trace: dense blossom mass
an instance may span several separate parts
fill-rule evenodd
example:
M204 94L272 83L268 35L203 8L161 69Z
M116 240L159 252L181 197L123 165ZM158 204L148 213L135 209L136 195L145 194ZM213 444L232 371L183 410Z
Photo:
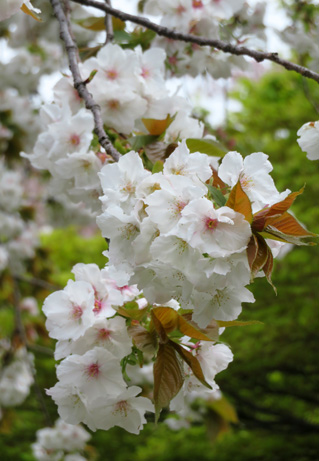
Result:
M42 39L34 48L24 49L23 27L12 27L13 58L7 67L0 61L1 78L13 87L1 92L0 112L6 115L0 123L0 150L12 152L14 134L19 133L18 153L44 175L29 186L22 171L13 171L1 159L0 166L0 272L8 271L15 288L27 261L33 258L40 241L39 230L46 231L42 217L29 218L31 208L28 189L35 189L43 202L54 201L69 212L72 205L98 227L102 236L108 243L105 268L79 262L73 268L74 280L47 296L43 305L49 337L57 341L54 353L58 382L46 391L57 405L60 418L53 427L40 430L32 447L34 456L38 460L81 461L89 434L77 424L84 423L92 431L118 426L137 435L154 412L157 421L161 410L169 406L179 420L167 419L171 427L186 424L192 420L191 404L196 399L215 401L223 397L214 378L234 360L230 348L221 341L224 328L238 325L243 303L253 303L255 299L248 287L256 277L265 276L270 285L274 258L290 244L305 244L304 238L316 236L305 229L288 210L302 190L279 192L271 176L272 166L265 152L255 152L244 157L239 152L226 150L195 115L190 101L172 89L168 77L202 74L209 78L227 78L250 66L245 58L204 46L149 35L142 29L126 32L124 23L113 21L114 30L107 29L107 39L81 58L73 41L74 37L82 44L81 57L88 43L95 45L100 17L87 18L87 10L77 5L64 10L59 0L51 1L61 28L61 36L68 45L70 69L54 85L52 103L42 103L26 96L28 89L35 93L39 81L33 77L52 73L63 56L62 47L52 40L55 25L44 30L41 21L34 27L35 37L42 29ZM233 45L265 45L266 36L263 22L266 5L259 3L250 7L242 0L146 0L140 5L145 14L159 16L161 25L183 33L229 41ZM0 356L4 363L0 377L0 404L2 408L19 405L25 400L34 381L35 371L19 312L37 316L37 304L32 296L20 300L15 292L16 326L11 342L0 342ZM309 159L318 160L319 122L306 122L298 132L298 143ZM28 1L2 2L0 20L24 13L37 21L41 12ZM302 36L301 26L296 23L294 31L288 28L280 34L289 43L296 32ZM316 61L318 53L305 38L299 46ZM115 162L108 144L116 146L119 161ZM74 85L78 73L83 81ZM77 55L73 63L70 49Z

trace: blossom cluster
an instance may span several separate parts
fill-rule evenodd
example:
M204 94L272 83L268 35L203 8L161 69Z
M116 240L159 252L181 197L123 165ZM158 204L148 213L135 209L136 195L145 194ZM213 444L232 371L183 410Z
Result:
M130 322L125 320L126 312L130 316L130 309L125 311L127 304L134 303L142 315L146 309L149 315L155 306L149 306L136 287L124 285L124 278L119 278L117 283L109 275L110 270L107 265L102 271L94 264L77 264L73 269L76 281L70 280L64 290L53 293L45 301L43 310L47 317L46 326L51 337L58 340L55 352L55 360L63 359L57 367L58 384L47 391L58 405L59 414L64 421L71 424L85 423L91 430L102 429L106 430L116 425L124 428L129 432L138 433L146 421L144 413L155 411L150 399L138 396L143 389L135 384L153 384L153 360L156 356L156 348L146 344L139 337L141 331L150 336L145 327L149 322ZM208 342L198 341L194 344L190 337L184 336L179 339L180 346L190 350L195 359L200 365L205 377L205 386L200 382L188 364L183 364L183 385L172 401L171 408L184 419L189 417L185 409L195 398L211 399L219 388L215 381L215 375L226 368L234 357L227 345L214 343L222 329L216 327L212 338L207 337ZM123 362L131 363L132 347L138 348L146 361L142 369L139 364L128 366L123 377ZM181 306L173 299L166 303L164 309L179 311Z
M124 50L117 45L108 44L98 52L97 56L86 61L80 66L83 76L89 77L92 72L97 72L87 86L101 107L103 120L105 125L127 135L133 131L147 134L148 120L158 119L167 122L164 141L173 142L186 136L199 137L203 136L203 125L190 116L191 109L186 100L175 95L171 96L165 85L164 74L165 52L157 47L144 52L140 50ZM102 194L97 174L109 159L102 148L97 148L93 136L93 120L91 114L83 107L83 103L75 91L69 78L63 77L54 88L54 104L46 104L41 107L40 113L43 129L34 146L32 154L21 154L29 159L35 168L48 170L54 179L51 185L51 192L56 198L60 197L65 202L71 201L76 203L83 202L93 211L99 210L98 196Z
M57 368L58 383L47 391L58 405L59 413L63 420L73 425L83 421L91 430L102 429L106 430L115 425L123 427L130 432L137 434L146 421L144 415L145 411L153 411L153 404L146 398L137 396L143 390L137 386L128 387L122 376L121 360L131 353L132 341L128 334L124 317L115 316L117 307L135 298L139 293L136 287L118 286L114 279L110 278L107 267L100 271L96 265L77 264L73 269L76 281L70 280L64 290L53 293L45 301L43 310L47 317L46 326L51 337L58 340L55 355L56 360L64 358Z
M265 4L259 3L249 8L244 0L237 1L229 0L190 0L184 1L176 0L172 1L146 0L143 4L143 11L147 14L161 16L161 25L183 33L206 37L213 39L223 39L240 43L250 41L264 44L265 38L263 19L265 11ZM157 37L151 45L163 47L167 54L167 67L172 74L180 75L189 74L193 76L206 72L216 79L221 78L227 78L231 76L234 68L247 70L247 63L244 58L215 50L208 46L203 46L175 41L165 38Z
M243 159L238 152L229 152L218 167L217 159L198 152L190 153L184 140L164 163L162 172L152 174L144 168L140 157L133 151L123 156L117 164L105 165L100 174L103 193L101 198L104 212L96 219L103 236L110 240L108 255L110 264L125 271L130 277L130 283L136 283L150 303L164 304L173 298L184 308L193 310L193 320L201 327L206 327L212 319L227 321L236 319L241 311L241 302L254 302L254 297L246 287L252 280L246 251L251 235L251 228L244 216L225 205L221 206L211 197L207 183L212 180L214 170L226 188L232 189L239 180L251 201L254 212L279 201L288 195L289 191L279 194L269 173L273 169L265 154L255 153Z
M37 431L36 436L36 442L32 444L32 449L33 455L37 461L84 461L88 458L81 456L86 444L91 437L90 435L82 426L70 425L59 419L55 422L54 427L48 427Z

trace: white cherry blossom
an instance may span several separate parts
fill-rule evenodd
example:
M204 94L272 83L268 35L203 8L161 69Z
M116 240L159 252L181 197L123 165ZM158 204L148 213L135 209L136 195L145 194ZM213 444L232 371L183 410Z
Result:
M300 138L296 140L303 151L307 153L307 158L311 160L319 160L319 122L317 121L315 122L309 122L305 124L298 130L297 134Z
M93 325L95 321L94 309L95 303L93 287L89 283L82 281L76 281L70 280L64 290L57 291L48 296L44 302L43 311L47 317L46 326L49 331L49 335L53 338L61 340L71 339L75 340L82 336L89 327Z

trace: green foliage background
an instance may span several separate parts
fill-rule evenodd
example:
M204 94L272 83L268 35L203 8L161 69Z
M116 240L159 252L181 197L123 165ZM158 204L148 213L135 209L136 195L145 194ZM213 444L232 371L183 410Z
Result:
M231 431L212 444L213 430L210 423L174 432L163 424L155 425L150 423L139 436L130 435L117 427L107 432L99 431L92 437L90 456L99 461L165 461L211 460L226 461L314 461L319 459L318 431L319 427L318 321L319 251L317 247L295 247L283 260L276 263L273 279L278 291L278 297L264 279L257 279L253 286L256 304L244 306L242 319L263 321L264 325L228 329L221 338L233 349L235 360L226 371L218 375L217 381L224 393L237 410L240 422ZM244 155L258 151L267 152L274 167L273 177L279 190L290 189L294 192L306 184L306 190L293 207L297 217L312 231L319 233L319 162L308 161L296 142L296 132L304 122L319 119L314 107L319 101L319 86L289 72L267 74L259 82L243 81L240 90L231 96L242 103L242 111L231 115L223 134L223 141L227 143ZM107 246L100 236L85 239L78 235L76 229L60 229L43 238L43 247L29 271L62 287L70 276L70 268L77 262L94 262L103 267L105 260L101 253ZM48 424L48 419L55 420L57 412L52 401L45 396L46 416L35 389L22 407L7 411L2 422L0 437L0 461L18 460L33 461L30 445L35 439L36 430ZM35 350L38 379L38 391L52 386L56 382L53 358ZM10 303L3 296L0 313L1 335L5 335L11 328ZM37 295L41 300L50 292L21 283L23 295ZM53 349L53 345L39 326L41 346ZM1 292L5 294L9 289L10 281L2 278Z

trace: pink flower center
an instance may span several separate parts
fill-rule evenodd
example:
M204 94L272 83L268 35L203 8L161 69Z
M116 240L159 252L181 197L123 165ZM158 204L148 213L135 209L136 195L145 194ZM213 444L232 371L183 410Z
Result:
M102 309L103 305L102 306L102 301L97 299L95 299L93 312L95 313L99 313Z
M146 78L150 77L150 73L149 69L143 67L142 69L141 76L146 79Z
M180 4L176 9L176 13L179 14L181 14L185 12L186 10L186 8L182 5Z
M193 8L202 8L203 6L203 4L201 0L193 0L192 3Z
M117 79L118 75L118 73L115 69L111 69L111 70L106 71L106 75L109 80L113 80Z
M207 217L205 220L205 224L206 230L210 231L214 231L217 228L218 224L218 219L214 219L214 218Z
M114 99L113 99L109 101L108 102L108 106L111 110L115 110L118 109L118 108L120 104L118 100Z
M97 339L100 340L104 341L109 339L111 335L111 330L110 330L103 328L101 329L99 329L97 335Z
M187 202L182 201L178 201L175 205L175 211L177 216L179 216L187 204Z
M125 292L131 288L127 285L124 286L120 287L119 288L121 292L121 293Z
M127 401L123 400L116 403L114 407L114 413L119 413L123 416L127 417L127 414L130 407L129 403Z
M78 305L76 305L72 307L72 318L75 320L79 320L82 316L83 312L82 308Z
M177 65L177 58L174 54L173 56L168 57L168 61L170 65L175 66Z
M71 145L76 146L78 146L80 143L80 136L77 134L72 134L70 137L69 141Z
M244 175L246 174L241 174L240 179L240 183L243 189L246 190L251 188L254 184L253 185L253 180L248 176Z
M100 372L100 365L97 363L92 363L86 367L86 374L91 378L97 378Z

